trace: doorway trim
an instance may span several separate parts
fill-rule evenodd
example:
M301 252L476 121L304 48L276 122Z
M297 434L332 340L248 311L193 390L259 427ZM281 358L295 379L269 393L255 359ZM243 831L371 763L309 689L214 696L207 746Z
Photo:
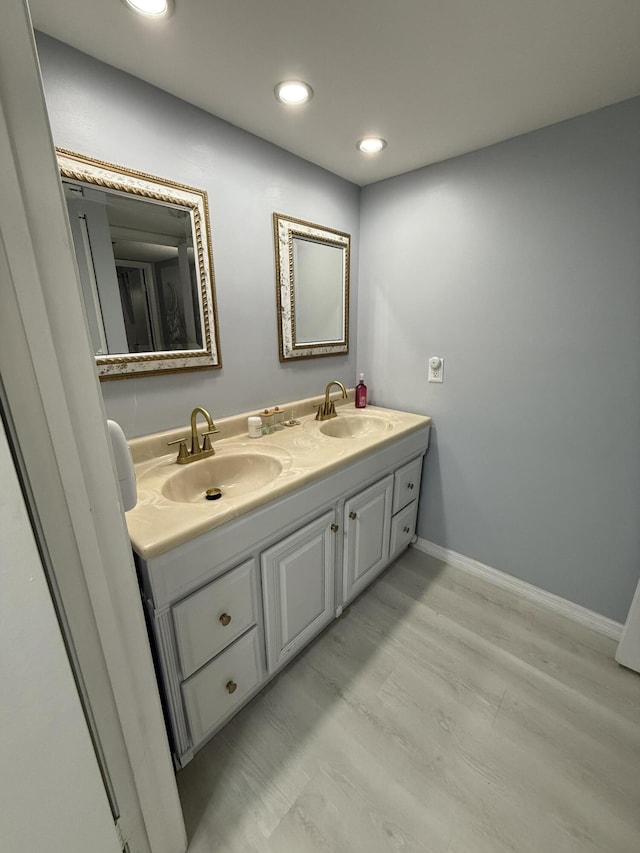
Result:
M82 671L119 806L123 836L133 853L183 853L187 842L133 562L115 476L96 369L87 334L74 255L40 77L30 18L25 0L7 0L0 35L0 192L0 234L10 273L0 279L0 371L41 527Z

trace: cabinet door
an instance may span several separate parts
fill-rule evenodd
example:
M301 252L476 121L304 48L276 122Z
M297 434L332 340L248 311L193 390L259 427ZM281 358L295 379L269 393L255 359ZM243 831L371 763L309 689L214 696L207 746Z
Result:
M294 655L334 617L334 593L335 533L331 528L334 521L334 514L332 510L267 550L261 556L262 578L265 603L265 624L268 668L271 673Z
M345 603L359 594L377 575L387 564L389 560L390 523L394 476L390 475L347 501L344 510L344 557L343 590Z

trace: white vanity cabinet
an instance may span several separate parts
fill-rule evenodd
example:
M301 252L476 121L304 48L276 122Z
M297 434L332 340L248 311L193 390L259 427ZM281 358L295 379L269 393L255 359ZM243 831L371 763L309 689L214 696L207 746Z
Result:
M294 490L149 560L135 557L154 640L154 652L176 764L183 767L198 749L218 730L350 602L409 544L414 534L423 457L428 444L429 426L424 426L344 465Z

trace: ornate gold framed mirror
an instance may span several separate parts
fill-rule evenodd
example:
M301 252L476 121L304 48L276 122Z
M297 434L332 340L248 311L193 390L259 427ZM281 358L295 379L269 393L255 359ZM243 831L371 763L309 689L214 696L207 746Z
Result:
M57 148L58 161L67 204L89 329L101 381L131 376L221 367L207 196L204 191Z
M350 234L279 214L273 213L276 271L276 283L280 361L347 354L349 350L349 300Z

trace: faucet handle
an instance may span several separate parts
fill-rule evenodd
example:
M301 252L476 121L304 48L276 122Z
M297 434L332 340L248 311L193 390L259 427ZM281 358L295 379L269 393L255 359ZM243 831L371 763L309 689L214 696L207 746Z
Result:
M186 460L189 455L187 448L187 438L180 438L167 443L168 446L179 444L179 447L177 461Z
M320 421L330 419L336 417L337 415L334 402L332 401L328 401L319 406L315 419Z
M203 432L203 442L202 451L212 450L211 442L209 436L213 435L221 431L215 427L214 429Z

